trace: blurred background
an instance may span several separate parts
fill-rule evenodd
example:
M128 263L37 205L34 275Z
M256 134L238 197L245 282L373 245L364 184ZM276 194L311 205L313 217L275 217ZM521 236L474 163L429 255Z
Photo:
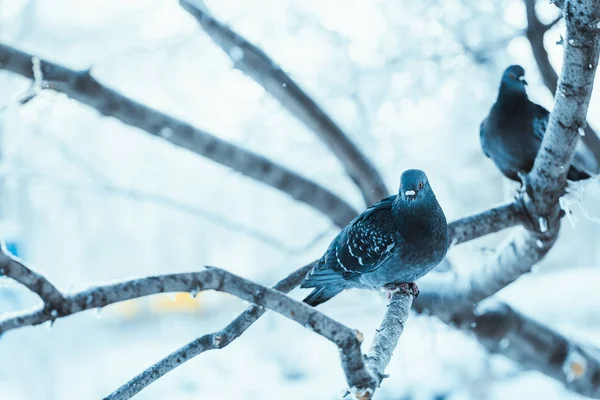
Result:
M12 251L65 291L137 276L198 270L212 264L267 285L321 255L338 230L326 217L288 196L230 170L49 90L22 106L17 100L30 87L30 81L0 69L0 234ZM396 190L403 169L424 168L449 221L511 199L518 186L507 182L479 149L479 124L495 100L501 72L515 62L526 67L530 99L551 109L553 97L542 81L524 30L528 25L523 0L467 1L355 0L207 0L206 5L215 16L264 50L323 107L379 169L391 191ZM159 0L0 0L0 42L77 70L91 67L94 78L127 96L273 160L326 187L361 211L365 206L362 196L324 144L257 84L233 67L230 59L175 1ZM201 293L193 299L188 293L153 296L71 316L46 325L7 332L0 340L0 399L100 399L155 362L196 337L224 327L246 304L226 294ZM333 399L342 395L345 383L336 348L320 336L270 312L226 349L200 355L143 390L135 399ZM476 341L430 317L411 315L376 399L573 399L580 398L543 374L523 371L502 356L490 356ZM498 294L517 309L575 339L600 346L599 248L600 226L589 219L600 218L600 189L589 187L571 223L565 221L558 243L532 273ZM364 333L368 344L385 311L386 298L378 293L353 291L342 294L320 308L324 313ZM477 268L505 236L505 232L455 247L448 256L455 268ZM36 306L40 300L16 283L0 277L0 314ZM554 67L560 72L564 24L560 21L545 36L545 46ZM559 14L553 5L541 0L536 9L541 21L547 24ZM591 126L600 129L600 95L595 90L588 117ZM295 290L291 295L301 299L308 291ZM566 303L560 294L568 289L572 294Z

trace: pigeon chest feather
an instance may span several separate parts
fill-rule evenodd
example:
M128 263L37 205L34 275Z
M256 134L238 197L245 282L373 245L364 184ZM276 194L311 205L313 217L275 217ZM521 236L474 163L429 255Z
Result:
M406 215L402 220L398 230L399 240L402 244L398 249L400 256L407 264L422 265L436 264L440 262L447 250L448 234L446 220L442 213L427 213L428 217L424 218L419 212Z

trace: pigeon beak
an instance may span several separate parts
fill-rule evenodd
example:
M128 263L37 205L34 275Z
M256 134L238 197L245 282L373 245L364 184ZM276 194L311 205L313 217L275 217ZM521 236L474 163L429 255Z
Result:
M518 79L525 85L528 85L527 81L526 81L524 76L520 76Z
M412 190L408 190L404 192L405 196L408 200L413 200L416 196L416 191Z

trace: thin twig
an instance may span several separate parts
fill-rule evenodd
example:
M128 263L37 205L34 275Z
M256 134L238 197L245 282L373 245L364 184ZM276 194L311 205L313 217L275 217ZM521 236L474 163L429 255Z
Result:
M57 317L63 306L64 298L58 289L45 278L25 265L24 262L13 255L6 249L4 242L0 242L0 275L4 275L20 283L39 296L44 301L43 311L48 313L50 316Z

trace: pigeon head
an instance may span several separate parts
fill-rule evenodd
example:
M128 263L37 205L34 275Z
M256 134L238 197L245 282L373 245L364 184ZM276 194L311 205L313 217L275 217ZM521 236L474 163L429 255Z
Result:
M526 93L525 88L527 84L525 77L525 72L523 68L519 65L511 65L504 71L501 82L501 92L505 92L524 94Z
M419 202L425 199L427 194L433 194L426 175L422 170L414 169L408 169L401 176L400 181L399 196L408 203Z

